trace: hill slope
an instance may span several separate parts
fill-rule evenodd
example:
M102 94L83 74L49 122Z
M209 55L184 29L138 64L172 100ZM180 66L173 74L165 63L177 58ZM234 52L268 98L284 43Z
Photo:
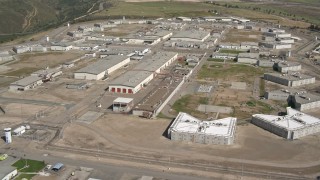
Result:
M31 32L65 22L71 20L76 17L80 16L86 13L90 8L91 11L96 10L99 6L98 2L101 0L22 0L0 0L0 34L6 34L27 32Z

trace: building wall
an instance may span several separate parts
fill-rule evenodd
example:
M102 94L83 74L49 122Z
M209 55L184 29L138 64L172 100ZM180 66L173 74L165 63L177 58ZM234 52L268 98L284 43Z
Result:
M273 67L274 66L274 62L270 61L262 60L260 60L257 62L258 66L265 67Z
M99 74L95 75L96 74L83 73L79 73L75 72L74 74L74 78L77 79L93 80L99 80L103 78L106 72L107 71L104 71Z
M292 48L292 45L290 44L276 44L274 47L274 49L288 49Z
M286 129L282 128L279 127L274 125L259 118L253 116L251 122L253 124L264 129L281 137L288 139L288 134L290 135Z
M315 108L319 108L320 106L320 101L316 101L308 103L303 104L299 103L294 100L292 101L294 101L295 109L300 110L298 111L302 111Z
M286 79L281 78L276 76L273 76L268 74L264 74L264 79L269 81L273 82L287 86L290 86L290 82Z
M288 72L289 71L300 71L301 69L301 65L297 65L297 66L281 67L278 67L278 71L284 73Z
M18 173L16 168L15 170L9 173L1 179L4 180L10 180L14 178L12 177L15 177Z
M287 101L289 99L290 95L289 93L272 92L266 92L264 97L267 99L272 100L276 100Z
M315 78L313 77L308 79L304 79L293 81L291 81L291 86L294 87L305 85L315 83Z

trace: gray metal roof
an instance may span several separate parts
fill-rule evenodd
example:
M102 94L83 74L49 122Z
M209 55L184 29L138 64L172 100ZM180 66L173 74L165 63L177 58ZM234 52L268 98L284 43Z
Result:
M61 169L64 165L61 163L56 163L53 167L52 169L57 169L57 170Z
M180 31L176 33L171 36L171 38L189 38L202 40L204 38L211 33L204 31Z
M17 81L16 81L10 84L12 85L27 86L36 82L42 80L42 77L34 76L30 76L26 77Z
M154 73L154 71L158 69L166 62L171 58L178 54L179 53L169 52L158 52L157 54L150 56L152 57L147 58L139 63L133 70L128 71L119 77L115 79L108 84L113 85L118 85L131 87L135 87L141 83L143 81L149 76Z
M264 74L270 75L276 77L277 77L291 81L296 81L306 79L316 78L308 75L302 74L298 72L294 73L291 72L291 73L286 74L282 75L284 74L274 73L266 73Z
M81 69L75 72L78 73L83 73L94 74L96 75L101 73L105 71L123 61L129 58L130 57L125 56L116 55L112 56L107 56L107 57L100 60Z
M289 61L291 62L286 62L280 61L282 62L278 62L277 65L279 67L287 67L300 66L301 64L300 63Z
M4 178L6 175L10 173L16 169L18 168L12 166L12 164L18 160L19 160L19 159L11 157L12 156L8 156L7 159L6 159L2 161L0 161L0 179Z

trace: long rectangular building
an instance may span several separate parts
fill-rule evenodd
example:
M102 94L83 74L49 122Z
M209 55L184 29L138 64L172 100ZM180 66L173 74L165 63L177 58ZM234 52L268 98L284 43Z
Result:
M129 63L130 62L130 58L127 56L106 56L108 57L102 59L79 70L74 73L74 78L77 79L95 80L99 80L116 70Z
M264 79L268 81L291 87L295 87L310 84L315 83L315 77L310 76L308 75L302 74L298 72L291 72L287 74L269 73L265 73L264 75Z
M257 126L258 126L277 135L286 139L294 140L305 136L314 134L320 132L320 119L301 112L297 110L292 109L291 107L287 107L287 115L285 116L280 116L260 114L256 114L252 116L252 118L251 122Z
M157 53L151 57L145 60L140 62L135 68L129 71L128 71L119 77L115 79L109 83L109 92L126 93L134 94L136 93L148 83L159 73L177 59L178 53L170 52L159 52Z
M43 79L42 77L34 76L29 76L14 82L10 84L9 89L12 90L24 91L26 90L33 89L33 88L42 84L43 84Z
M235 139L236 125L236 118L230 117L217 120L207 121L202 121L184 112L180 112L170 127L168 131L168 136L171 140L178 141L192 142L204 144L216 144L229 145L233 144Z

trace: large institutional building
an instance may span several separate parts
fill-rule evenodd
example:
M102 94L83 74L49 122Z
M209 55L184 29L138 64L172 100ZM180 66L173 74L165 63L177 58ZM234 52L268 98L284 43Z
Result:
M236 118L231 117L217 120L207 121L202 121L186 113L180 112L170 127L168 131L168 136L171 140L178 141L192 142L204 144L212 144L229 145L233 144L235 139L236 125Z
M265 73L264 75L264 79L268 81L291 87L296 87L309 84L315 83L315 77L310 76L308 75L302 74L298 72L291 72L287 74L269 73Z
M141 62L133 69L128 71L119 77L115 79L111 82L109 84L109 90L110 92L135 94L136 93L153 79L157 74L162 72L162 70L168 66L174 61L177 59L178 53L170 52L159 52L157 53L151 57Z
M285 116L280 116L260 114L256 114L252 116L252 118L251 122L256 125L264 129L273 133L286 139L291 139L291 140L300 138L309 135L314 134L320 132L320 119L301 112L297 110L295 110L289 107L287 107L287 115Z

